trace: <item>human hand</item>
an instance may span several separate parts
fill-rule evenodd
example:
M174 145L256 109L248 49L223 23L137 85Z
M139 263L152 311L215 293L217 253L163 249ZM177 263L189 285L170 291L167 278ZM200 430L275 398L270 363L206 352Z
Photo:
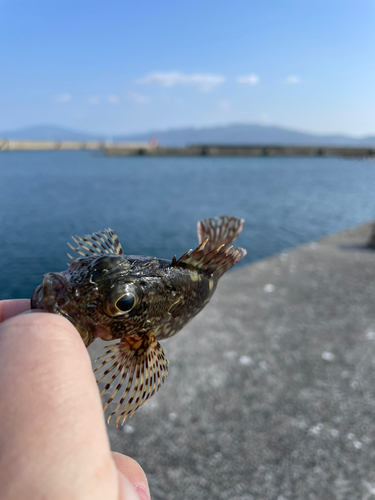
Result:
M30 308L30 301L25 299L0 301L0 499L5 500L39 500L149 500L150 496L146 477L139 464L129 457L118 453L111 453L100 399L87 351L77 331L69 321L58 315L42 312L18 315Z

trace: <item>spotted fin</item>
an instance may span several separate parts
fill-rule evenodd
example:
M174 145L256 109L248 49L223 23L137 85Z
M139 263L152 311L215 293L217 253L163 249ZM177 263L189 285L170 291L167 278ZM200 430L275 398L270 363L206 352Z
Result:
M123 338L119 343L104 352L96 361L103 360L94 372L100 371L104 366L105 370L98 378L97 382L104 380L106 384L100 396L105 394L117 379L117 384L105 405L104 412L114 399L118 392L123 388L122 394L117 406L108 417L108 423L113 415L117 414L116 427L122 418L121 426L123 425L127 417L133 415L135 411L156 393L168 375L168 363L163 350L151 332L142 336L135 336Z
M172 266L189 268L193 270L199 270L204 273L209 274L217 278L219 278L245 256L247 252L242 248L228 247L234 240L242 230L244 224L244 220L226 216L223 216L199 221L197 228L200 245L194 251L190 250L178 259L172 261Z
M228 216L221 216L202 220L197 223L197 230L199 243L202 244L207 238L208 241L205 247L205 253L207 253L221 245L227 246L233 243L233 242L242 231L244 224L244 219L240 219Z
M122 255L123 251L117 235L112 229L108 228L103 231L100 231L84 237L77 236L72 238L78 246L74 247L68 242L69 247L80 255L85 257L95 255L111 254L111 255L115 254ZM69 258L76 262L77 259L68 254Z

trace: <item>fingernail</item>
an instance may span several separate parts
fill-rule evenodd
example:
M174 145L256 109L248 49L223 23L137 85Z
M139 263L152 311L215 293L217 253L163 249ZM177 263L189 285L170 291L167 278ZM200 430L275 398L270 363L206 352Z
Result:
M148 491L142 486L144 485L135 485L134 487L138 495L140 500L151 500Z

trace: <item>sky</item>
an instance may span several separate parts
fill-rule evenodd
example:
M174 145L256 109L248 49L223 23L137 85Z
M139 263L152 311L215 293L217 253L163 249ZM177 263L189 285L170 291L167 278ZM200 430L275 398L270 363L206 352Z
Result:
M355 136L375 134L375 0L181 0L137 1L115 0L0 0L0 132L36 125L52 124L77 130L110 135L189 126L199 127L235 123L271 124L314 133L343 133Z

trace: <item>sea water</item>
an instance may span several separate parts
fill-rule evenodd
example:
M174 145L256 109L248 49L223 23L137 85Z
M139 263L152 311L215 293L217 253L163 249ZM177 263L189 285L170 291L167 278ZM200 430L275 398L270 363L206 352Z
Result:
M67 243L72 235L84 235L109 227L117 232L125 253L171 258L197 246L196 224L199 219L220 215L232 215L246 219L245 227L237 243L249 252L242 265L375 218L375 162L329 158L227 158L199 157L193 158L107 157L91 152L49 151L45 152L0 152L0 270L0 298L29 297L44 273L67 269Z

